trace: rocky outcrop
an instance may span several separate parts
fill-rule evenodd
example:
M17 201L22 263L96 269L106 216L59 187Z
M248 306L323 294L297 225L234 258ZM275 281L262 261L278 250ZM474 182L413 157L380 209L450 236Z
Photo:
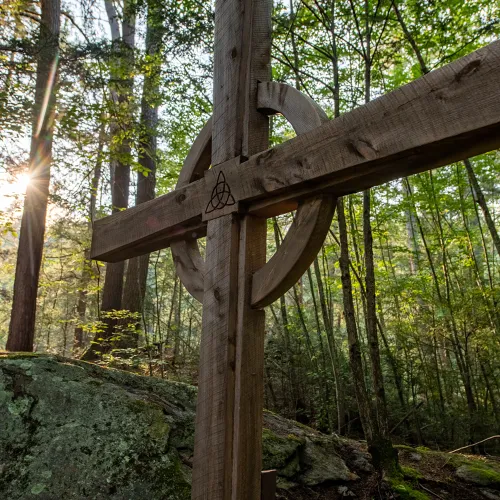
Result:
M189 500L190 496L196 389L187 385L104 368L88 363L45 355L0 354L0 500L69 500L73 499L112 500ZM483 458L398 446L401 471L397 476L381 479L374 471L365 443L321 434L313 429L265 411L263 437L263 469L278 469L279 500L295 500L356 498L421 499L439 498L454 500L500 499L500 463Z
M27 355L0 355L0 497L11 500L110 499L184 500L190 498L191 465L193 446L196 389L191 386L99 367L88 363L50 356ZM347 445L334 436L325 436L311 429L266 412L263 436L264 459L263 469L277 468L281 487L289 488L298 485L317 485L330 481L350 482L357 479L340 456L340 451Z
M496 488L500 488L500 472L498 467L494 468L488 464L476 461L473 463L463 464L458 467L455 473L457 477L466 482L482 486Z

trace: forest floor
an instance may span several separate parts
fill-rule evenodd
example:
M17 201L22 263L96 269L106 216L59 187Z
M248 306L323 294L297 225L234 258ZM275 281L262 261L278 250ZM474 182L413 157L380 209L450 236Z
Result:
M397 479L382 479L374 472L368 473L357 470L356 466L348 456L342 456L349 468L360 476L360 480L350 483L348 487L335 483L312 487L301 487L287 491L278 489L277 500L333 500L349 498L365 500L380 499L406 499L423 500L427 499L456 500L500 500L500 487L499 462L493 457L488 458L476 455L467 455L433 451L426 448L414 448L402 445L397 447L399 452L399 461L402 471L402 477ZM360 450L366 451L366 446L359 441Z
M51 355L0 353L0 499L41 499L144 500L186 500L190 498L196 400L196 388L185 384L104 368L93 364ZM262 435L263 470L278 470L277 500L355 499L450 500L500 500L500 461L476 455L455 454L397 445L401 469L398 474L383 479L375 472L364 442L335 435L328 435L265 410Z

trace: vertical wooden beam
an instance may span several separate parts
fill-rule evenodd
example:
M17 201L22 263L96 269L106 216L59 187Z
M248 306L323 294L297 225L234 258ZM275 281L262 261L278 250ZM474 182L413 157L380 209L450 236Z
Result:
M265 263L265 220L250 216L239 220L237 215L227 215L208 222L207 233L206 267L200 361L199 390L197 406L192 494L192 500L260 500L261 442L263 394L263 353L264 319L263 312L252 310L250 304L252 273ZM217 165L238 156L247 157L268 147L268 120L257 111L257 82L270 79L271 15L272 2L268 0L216 0L213 137L212 142L212 165Z
M277 472L276 470L269 470L267 471L263 471L261 477L261 500L275 500L276 496L276 492Z
M239 225L236 215L227 215L209 222L207 230L206 265L198 391L192 487L192 500L231 500L231 484L233 427L235 350L236 336L236 300L238 276Z
M265 264L266 248L266 219L258 218L254 216L246 216L241 220L240 235L236 345L234 423L232 485L232 500L258 500L260 496L260 483L262 464L262 430L264 383L263 375L264 369L264 332L265 320L264 311L251 309L251 278L253 273Z
M235 399L234 422L232 500L255 500L260 499L262 458L262 419L264 399L264 332L265 320L264 311L251 309L251 276L266 263L266 219L253 216L245 216L241 222L240 242L238 299L235 383ZM247 157L269 148L269 122L266 116L257 111L257 87L259 82L271 81L271 24L272 0L255 0L245 2L248 16L245 27L251 33L247 35L250 41L245 47L248 52L245 56L247 66L245 115L242 142L242 156Z

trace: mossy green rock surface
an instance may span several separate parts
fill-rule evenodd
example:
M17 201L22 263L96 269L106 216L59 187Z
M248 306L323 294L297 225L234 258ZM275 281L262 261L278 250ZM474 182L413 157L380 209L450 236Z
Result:
M180 452L184 449L192 449L195 389L185 385L170 383L113 370L108 370L89 364L42 356L12 356L0 358L0 498L12 500L89 498L96 499L189 499L190 486L188 468L181 463Z
M46 355L0 355L0 499L17 500L105 499L142 500L186 500L190 498L191 465L193 448L196 389L191 386L99 367L92 364ZM336 452L337 438L321 436L311 429L266 412L263 440L264 468L277 468L280 478L289 485L318 484L328 480L348 481L356 479Z
M481 486L496 488L500 488L500 467L495 467L489 464L483 464L478 461L476 464L469 464L461 465L456 471L456 475L465 482L472 483Z

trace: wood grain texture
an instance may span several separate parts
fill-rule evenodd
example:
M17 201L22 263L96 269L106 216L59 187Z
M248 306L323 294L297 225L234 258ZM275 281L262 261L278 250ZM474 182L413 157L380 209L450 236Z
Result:
M325 192L338 196L360 191L394 179L438 167L500 147L500 42L495 42L479 50L321 126L313 131L299 136L275 148L253 156L240 167L226 170L225 174L232 187L233 196L245 205L248 212L266 216L289 211L296 200ZM189 235L192 225L199 223L202 209L196 205L206 187L194 183L189 186L194 198L182 211L172 201L178 194L170 194L141 206L142 215L137 219L137 207L96 222L93 257L107 260L125 258L151 251L144 243L151 234L161 236L163 244L182 235ZM147 209L158 218L157 229L144 227Z
M192 487L192 499L217 500L231 500L231 483L235 381L236 305L238 278L239 226L236 216L229 215L213 220L208 224L201 341L194 451Z
M109 216L94 222L91 252L92 259L115 262L168 247L172 241L183 239L196 239L206 235L206 224L202 222L201 216L205 197L205 179L200 179L163 196Z
M195 239L174 241L170 245L173 259L176 267L176 271L181 281L189 293L201 303L203 299L205 264L199 250L198 244ZM210 118L205 125L191 147L182 167L176 187L177 189L182 188L195 181L204 177L205 171L209 169L211 162L212 136L212 118Z
M232 195L231 191L231 187L227 182L225 178L224 171L231 168L240 166L242 156L236 156L220 165L217 172L210 169L205 172L205 180L207 188L204 204L204 210L202 214L202 220L206 221L217 218L224 215L239 211L239 204Z
M272 302L279 291L287 292L274 279L285 277L290 273L291 276L301 276L311 264L310 258L315 256L314 251L318 242L324 240L331 222L324 216L333 212L335 199L331 197L321 197L321 203L316 203L315 199L311 200L312 206L308 206L309 200L297 207L296 222L286 236L284 243L278 251L272 262L273 269L281 268L281 273L268 272L267 268L259 269L258 278L267 277L258 280L260 293L254 295L253 306L262 307ZM268 114L281 113L291 124L297 134L301 134L316 128L329 119L317 103L289 85L276 82L263 82L258 85L257 106ZM204 267L197 243L180 241L171 244L172 252L179 276L186 287L195 298L202 301L203 279ZM192 171L204 172L207 185L215 185L217 178L214 171L208 169L210 159L206 159L200 167L198 159L201 155L192 152L205 149L211 134L209 121L195 142L184 164L178 186L182 187L193 178ZM238 210L239 204L235 204L224 209L203 216L204 221ZM308 241L295 231L303 232L306 223L312 224L315 234L306 233L312 237ZM219 166L221 170L240 163L242 157L236 157ZM290 246L294 248L293 259L288 255ZM293 265L301 267L293 270L288 267ZM265 297L268 292L269 298Z
M268 263L256 272L253 279L251 304L255 308L263 308L276 300L292 287L308 269L316 256L328 232L334 212L337 198L327 195L321 195L310 199L304 200L297 208L294 220L282 243ZM298 135L305 133L318 127L329 119L316 103L294 88L282 83L273 82L259 83L258 96L258 107L269 113L281 113L290 123Z
M214 109L212 135L212 164L217 165L241 154L242 150L243 124L244 119L248 72L248 63L245 59L248 55L249 36L251 35L251 21L248 9L249 2L245 0L217 0L215 7L214 62Z
M265 319L264 312L251 309L251 282L253 273L264 265L266 253L266 219L249 216L244 216L241 221L240 233L236 344L234 424L232 478L232 500L259 500L262 462L262 418L264 399L264 333ZM245 88L244 123L241 154L243 159L268 148L269 124L267 117L257 111L257 93L259 81L269 81L271 76L270 58L271 48L271 22L272 0L244 0L242 4L246 13L244 21L244 35L246 41L244 58L246 69L240 72L240 86ZM241 169L245 169L246 165L242 162Z
M261 500L275 500L276 496L276 492L277 472L276 470L269 470L267 471L262 471L261 482Z
M301 218L295 217L294 221L280 247L273 257L260 269L255 274L253 280L251 304L255 308L262 308L272 303L285 293L298 281L314 260L322 245L334 214L336 199L329 195L323 195L307 202L301 208Z
M292 126L297 135L308 132L318 127L322 124L328 122L328 117L319 105L313 100L293 87L284 83L274 82L261 82L258 86L258 98L257 103L258 109L269 115L279 113L283 115Z
M229 182L238 177L238 184L232 187L236 198L247 203L249 212L253 213L252 200L267 198L267 206L321 192L343 195L359 191L404 176L427 170L500 147L500 42L495 42L475 52L325 124L311 132L299 136L273 149L249 159L245 170L225 172ZM256 202L262 212L263 202Z
M240 236L236 344L233 459L232 482L232 500L259 500L262 459L262 422L264 399L264 340L265 318L264 311L251 309L252 274L266 263L266 240L267 224L265 219L246 215L241 221Z
M261 442L261 421L257 415L255 422L248 420L246 416L262 414L263 387L262 374L257 375L257 387L250 387L249 373L257 373L263 369L263 333L264 323L262 312L250 309L251 284L249 280L255 266L261 265L265 246L265 220L245 216L240 223L238 215L232 214L208 221L203 311L202 345L200 355L200 363L203 368L200 372L196 423L192 489L192 499L223 500L258 500L260 494ZM214 92L214 112L212 142L212 165L219 165L241 155L244 150L251 154L267 148L267 138L266 117L256 117L257 83L253 81L256 66L269 68L269 59L266 64L259 58L261 53L254 45L256 36L264 36L261 26L268 25L266 58L270 58L270 24L271 4L269 0L216 0ZM255 333L257 339L246 338ZM265 14L265 22L260 18Z
M181 240L170 243L172 257L175 264L177 274L187 291L196 299L201 303L203 302L204 286L205 262L200 253L197 240Z
M211 164L212 140L212 117L210 117L196 138L187 155L180 173L176 188L186 187L188 184L204 177L205 171L208 170Z

